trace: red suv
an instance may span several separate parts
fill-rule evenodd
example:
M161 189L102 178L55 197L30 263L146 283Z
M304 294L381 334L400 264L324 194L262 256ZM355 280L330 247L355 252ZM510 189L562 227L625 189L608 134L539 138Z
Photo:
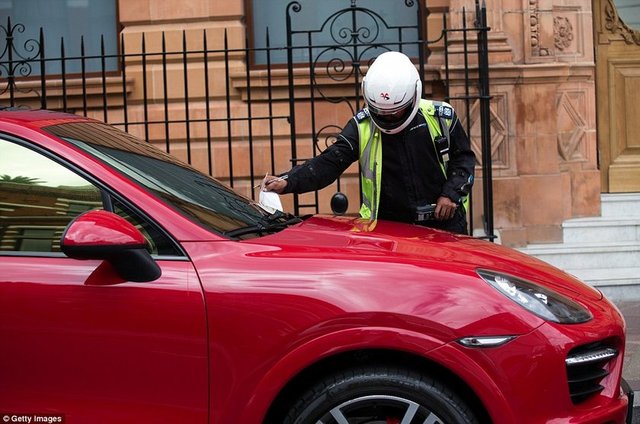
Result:
M271 213L208 176L116 128L82 117L44 111L1 111L0 118L0 412L4 422L18 422L24 415L69 423L223 423L227 424L478 423L625 423L629 408L621 377L625 340L624 318L601 293L541 261L489 242L416 226L381 221L372 231L359 219L326 215L301 218L282 212Z

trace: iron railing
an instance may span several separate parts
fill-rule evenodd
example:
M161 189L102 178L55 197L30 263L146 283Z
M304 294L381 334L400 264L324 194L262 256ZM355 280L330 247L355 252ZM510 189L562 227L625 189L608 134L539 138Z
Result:
M350 6L331 13L318 28L296 28L296 15L305 5L295 0L286 7L287 44L273 47L267 30L265 48L250 47L248 35L244 46L230 46L230 37L225 29L222 46L211 48L207 32L203 30L199 48L188 48L187 32L182 31L182 49L168 49L165 34L161 35L160 48L148 49L148 36L144 33L133 49L122 34L117 54L107 54L102 40L99 54L85 54L84 39L80 40L80 56L65 55L65 40L60 40L60 55L50 56L45 55L45 42L53 43L40 28L38 39L19 40L25 26L7 21L7 26L0 26L5 42L0 59L0 102L13 107L25 104L46 109L55 109L95 117L161 145L169 153L180 153L188 163L198 162L201 169L233 186L252 187L262 179L265 169L272 173L278 172L277 140L290 139L289 164L294 165L308 158L299 155L298 148L308 142L313 157L334 140L341 128L334 124L319 124L318 108L323 101L334 105L345 104L349 114L354 114L361 106L360 85L365 66L381 51L417 47L416 64L422 76L438 77L432 86L438 86L444 100L453 103L466 125L467 134L472 135L471 107L479 104L480 137L483 203L482 226L487 238L494 238L493 218L490 116L486 8L476 3L473 25L467 25L467 11L462 10L462 28L448 28L449 14L444 10L441 36L434 40L425 40L427 9L412 0L402 0L404 7L415 9L416 21L408 25L388 25L376 11L358 6L357 0L350 0ZM239 59L249 64L256 51L266 55L266 66L259 68L246 65L242 71L232 70L233 61ZM212 94L211 89L213 76L208 63L218 61L225 73L214 77L225 82L222 93ZM344 15L349 17L331 38L333 43L314 44L314 36L320 32L336 30L335 22ZM317 192L314 202L301 204L294 195L294 214L304 210L321 211ZM308 128L301 126L295 110L302 102L309 106ZM287 63L284 69L272 64L272 53L287 51ZM461 71L463 91L451 92L451 73ZM292 51L304 48L309 59L307 63L294 63ZM256 150L264 140L268 141L268 165ZM371 34L396 33L396 39L383 43ZM194 94L192 88L195 77L201 79L203 89ZM80 63L80 73L66 73L67 65ZM53 64L60 65L61 73L53 76L48 70ZM225 166L214 166L221 153L227 158ZM86 64L99 63L97 72L88 72ZM201 163L202 143L207 157L206 165ZM114 71L106 65L116 60L119 68ZM455 41L463 48L455 51L449 48ZM429 60L438 56L441 64L430 65ZM200 73L193 73L193 63L200 63ZM415 31L414 39L406 40L407 31ZM440 55L432 55L433 46L440 46ZM237 156L241 145L247 157ZM294 38L302 36L306 43L294 42ZM179 86L180 96L169 94ZM202 105L198 114L194 108L196 102ZM286 88L283 84L282 72L286 72ZM335 90L329 94L324 93L325 87ZM239 164L244 161L247 169L239 169ZM299 87L301 78L309 82ZM176 74L176 67L180 68L180 78ZM471 217L470 228L476 228ZM222 175L216 168L225 169ZM335 187L340 190L340 179Z

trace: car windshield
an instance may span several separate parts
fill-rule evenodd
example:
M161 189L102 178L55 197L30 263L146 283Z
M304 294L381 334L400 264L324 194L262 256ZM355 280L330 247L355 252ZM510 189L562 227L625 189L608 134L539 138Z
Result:
M127 133L108 125L96 122L68 122L46 127L46 131L71 143L98 158L136 182L154 193L187 216L217 233L224 234L262 222L269 214L255 202L240 195L216 180L179 161L175 158Z

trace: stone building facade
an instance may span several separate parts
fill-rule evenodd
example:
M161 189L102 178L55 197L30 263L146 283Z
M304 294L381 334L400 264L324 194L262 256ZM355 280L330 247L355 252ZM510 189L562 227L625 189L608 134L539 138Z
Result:
M629 134L640 134L639 120L627 112L613 128L606 116L619 117L620 104L640 110L639 96L627 95L635 89L640 94L640 34L618 18L614 0L522 0L488 0L489 49L493 178L494 223L503 244L514 246L562 241L562 221L570 218L593 216L600 214L600 196L603 191L640 191L640 156L636 156L637 144ZM146 52L160 51L163 42L169 51L182 49L186 33L190 48L201 48L204 29L208 48L222 49L226 38L229 49L241 49L247 45L246 26L251 20L251 0L118 0L118 19L128 53L135 53L144 34ZM162 71L179 80L185 69L177 63L163 70L158 58L149 57L144 67L139 59L126 60L127 85L109 83L109 90L116 95L128 90L129 114L142 115L143 94L147 96L149 120L162 119L166 112L160 103ZM243 123L233 123L235 142L238 147L232 169L221 157L226 144L224 122L216 122L211 126L215 142L211 155L213 176L224 181L232 171L237 176L248 168L248 136L255 140L251 148L258 152L253 164L256 174L266 173L270 146L266 139L268 121L256 121L249 128ZM231 81L231 108L243 112L247 107L247 100L251 95L251 110L266 113L268 106L264 90L266 70L258 67L247 70L247 59L238 51L232 51L229 58ZM197 83L189 86L191 117L204 117L206 102L210 102L212 113L224 115L227 102L225 60L213 54L206 63L211 77L208 89ZM436 0L428 2L427 29L436 34L442 27L442 13L446 8L451 27L461 24L463 9L474 10L474 2L467 0ZM285 119L271 122L275 143L275 170L284 171L290 167L289 127ZM270 114L288 115L286 69L276 67L272 70L274 102ZM436 45L425 80L427 95L439 96L438 82L442 62ZM323 124L343 125L351 114L327 104L317 113ZM169 114L181 118L185 113L183 87L169 86ZM354 164L348 171L340 188L352 199L359 198L357 169ZM460 91L464 64L454 60L451 64L450 87L452 96ZM209 156L204 146L196 142L192 147L192 164L206 171ZM475 124L480 111L472 107L470 113L472 141L477 154L480 150ZM304 135L308 105L302 102L297 107L298 131ZM334 186L320 192L320 212L327 212ZM161 126L150 126L149 141L164 139L165 131ZM191 60L188 71L191 75L202 75L203 60ZM251 195L255 181L247 180L233 188ZM122 113L115 95L108 114L115 116ZM463 49L461 37L450 37L450 49ZM301 155L313 155L304 137L300 137ZM204 137L204 128L194 126L192 138ZM172 154L185 159L185 149L172 147ZM479 173L474 196L477 203L481 201ZM143 68L146 72L148 93L142 93ZM180 128L173 128L171 138L184 138ZM292 207L291 196L282 196L285 208ZM252 79L252 93L247 92L246 75ZM92 114L102 120L104 112L97 109ZM480 223L481 207L476 207L476 222ZM142 129L134 127L128 130L143 136ZM612 131L623 131L610 143ZM356 212L359 206L352 202L349 212ZM295 84L309 84L301 76Z

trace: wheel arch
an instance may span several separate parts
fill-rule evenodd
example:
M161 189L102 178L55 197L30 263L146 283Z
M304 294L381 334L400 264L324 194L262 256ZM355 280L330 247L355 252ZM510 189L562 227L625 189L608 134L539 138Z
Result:
M278 393L265 415L264 424L272 424L279 423L290 406L295 400L296 396L328 374L358 366L388 365L408 368L430 376L444 382L467 402L482 423L492 423L488 412L480 399L469 385L456 374L442 365L425 357L409 352L382 348L380 349L360 349L340 352L322 359L304 368L291 379L287 383Z

